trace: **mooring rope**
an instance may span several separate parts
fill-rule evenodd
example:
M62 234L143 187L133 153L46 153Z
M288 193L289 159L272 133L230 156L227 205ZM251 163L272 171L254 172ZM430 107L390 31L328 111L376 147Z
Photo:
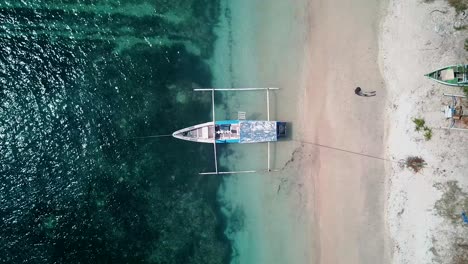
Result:
M344 149L339 148L325 145L313 142L301 140L293 139L291 140L301 143L317 146L323 148L331 149L334 150L338 151L366 157L380 160L397 163L400 163L401 161L389 159L388 158L380 157L368 154L362 153Z
M153 138L168 137L173 136L170 134L166 134L168 135L153 135L149 136L135 137L129 138L132 139L138 139Z
M323 148L331 149L334 150L351 154L380 160L398 163L402 161L393 160L386 158L358 152L339 148L321 144L313 142L295 139L290 139L293 141L301 143L306 144L317 146ZM135 137L129 138L132 139L139 139L154 138L169 137L173 135L169 134L166 134L168 135L153 135L147 136Z

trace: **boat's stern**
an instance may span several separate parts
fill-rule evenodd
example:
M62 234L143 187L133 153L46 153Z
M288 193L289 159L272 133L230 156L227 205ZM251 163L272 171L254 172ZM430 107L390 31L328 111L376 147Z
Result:
M285 122L279 122L279 121L275 124L277 124L277 136L278 140L279 138L283 138L287 136L287 123Z

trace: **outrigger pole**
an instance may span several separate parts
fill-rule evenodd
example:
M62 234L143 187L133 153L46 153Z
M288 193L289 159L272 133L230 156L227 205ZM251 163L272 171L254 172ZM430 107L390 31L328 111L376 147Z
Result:
M197 88L193 90L196 91L247 91L264 90L279 90L279 88Z
M266 90L267 104L267 121L270 121L270 114L269 97L269 89ZM267 168L269 172L270 170L270 143L268 140L267 145Z
M218 173L217 159L216 144L216 132L214 128L213 130L213 142L215 162L215 171L217 175ZM213 126L215 126L215 114L214 97L214 90L212 90L212 110L213 122Z
M443 93L444 96L458 97L462 98L466 98L466 96L464 95L459 95L453 94Z
M247 91L266 90L267 94L266 93L267 101L267 120L270 121L270 115L269 94L269 90L279 90L279 88L274 88L268 87L270 88L197 88L193 91L212 91L212 108L213 124L214 126L216 121L215 117L214 94L215 91ZM232 171L222 172L218 171L217 155L216 148L216 133L213 129L213 136L214 140L213 142L214 150L215 172L210 172L198 173L201 175L229 174L253 173L265 172L278 171L277 169L273 170L270 167L270 142L267 142L268 153L267 154L267 170L260 170Z

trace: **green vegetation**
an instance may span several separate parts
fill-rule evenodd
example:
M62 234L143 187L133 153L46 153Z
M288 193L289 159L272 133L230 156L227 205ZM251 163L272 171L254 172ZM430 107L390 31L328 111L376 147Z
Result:
M427 127L424 128L425 133L424 131L424 137L426 141L430 140L432 137L432 129L431 129Z
M425 120L421 118L414 118L413 121L415 123L416 127L415 126L415 131L422 131L420 130L424 129L425 125Z
M461 30L459 31L464 30L468 29L468 25L466 23L465 25L455 26L454 27L455 30Z
M425 124L425 120L421 118L413 118L413 122L415 125L415 131L421 132L419 131L424 131L424 137L426 141L430 140L432 137L432 129L426 126Z
M467 9L468 9L468 0L448 0L448 1L451 6L455 8L456 12L459 13Z
M457 181L449 181L445 183L437 183L433 186L443 193L440 199L436 202L434 207L438 215L439 215L450 221L453 226L466 226L462 219L461 213L467 211L468 207L468 193L460 187ZM444 250L449 249L452 257L445 263L456 264L463 264L468 263L468 241L464 232L460 233L456 232L453 236L450 243L446 244L444 242ZM440 259L439 255L434 254L436 258ZM440 246L436 246L437 248L441 248ZM437 261L437 263L443 263L438 261ZM436 254L437 250L435 250Z

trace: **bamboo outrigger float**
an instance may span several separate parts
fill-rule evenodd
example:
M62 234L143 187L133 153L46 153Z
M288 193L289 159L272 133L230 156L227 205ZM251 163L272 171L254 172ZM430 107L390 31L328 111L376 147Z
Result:
M269 94L271 90L279 90L279 88L205 88L203 89L194 89L194 91L211 91L212 97L212 111L213 121L200 124L175 131L172 135L176 138L184 140L202 143L209 143L213 144L214 150L215 172L207 172L199 173L204 175L217 174L226 174L249 173L277 171L270 168L270 143L276 141L280 138L286 136L286 122L270 121L270 113ZM217 91L257 91L260 90L265 90L267 99L267 120L245 120L245 112L239 112L238 120L216 120L215 115L214 92ZM256 171L252 170L244 171L229 171L223 172L218 170L216 147L217 144L232 143L263 143L266 142L268 150L267 165L267 169L262 171Z
M468 116L464 112L462 98L467 98L463 95L445 94L444 92L444 96L452 97L452 101L449 105L445 106L443 110L445 117L451 123L446 127L443 129L455 130L468 131Z
M461 87L468 86L468 64L461 64L459 65L454 65L442 68L432 72L424 75L436 81L445 85Z

